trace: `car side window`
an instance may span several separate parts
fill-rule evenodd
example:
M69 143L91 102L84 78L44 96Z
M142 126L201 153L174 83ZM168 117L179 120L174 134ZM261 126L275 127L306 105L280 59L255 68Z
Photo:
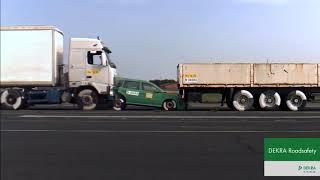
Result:
M145 83L144 82L142 86L143 90L148 91L153 91L153 92L158 90L156 87L151 84Z
M126 81L124 84L124 88L131 89L139 90L139 82L131 81Z

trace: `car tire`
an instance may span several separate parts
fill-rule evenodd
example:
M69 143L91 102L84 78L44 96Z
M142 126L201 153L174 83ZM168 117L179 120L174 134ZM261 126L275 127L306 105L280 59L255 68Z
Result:
M126 102L124 98L122 97L118 98L116 98L114 104L113 109L117 111L120 111L125 110L126 106Z
M88 89L84 89L79 92L77 98L78 96L78 105L80 109L85 110L94 110L97 106L98 102L98 98L97 94L94 90Z
M164 110L168 111L172 111L177 109L177 104L175 100L167 100L165 101L164 101L162 106Z

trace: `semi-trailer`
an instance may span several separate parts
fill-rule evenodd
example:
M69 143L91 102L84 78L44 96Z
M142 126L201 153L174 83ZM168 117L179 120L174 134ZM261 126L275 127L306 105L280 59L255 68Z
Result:
M113 99L114 78L116 74L116 66L111 62L109 54L112 52L103 43L100 39L78 38L71 38L68 51L68 59L64 59L64 37L63 32L53 26L7 26L1 28L1 65L0 88L1 107L7 109L20 109L30 105L41 104L52 104L69 103L78 104L81 109L86 110L91 110L96 108L99 103L104 103Z
M205 93L218 93L222 94L221 105L225 102L229 108L240 111L244 111L252 109L272 110L281 109L287 109L293 111L303 110L309 100L320 94L320 64L296 63L208 63L188 63L177 65L178 83L179 91L181 96L187 104L192 101L202 102L202 95Z

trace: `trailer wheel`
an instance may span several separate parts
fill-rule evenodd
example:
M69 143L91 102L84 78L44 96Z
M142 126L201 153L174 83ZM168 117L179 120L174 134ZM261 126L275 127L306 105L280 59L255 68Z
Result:
M126 102L124 97L121 96L121 97L115 99L115 100L114 104L113 109L117 111L125 110L126 106Z
M171 111L176 110L177 107L176 102L177 101L171 100L165 100L163 103L163 109L167 111Z
M240 111L244 111L252 109L254 101L253 95L248 91L246 90L241 90L236 93L233 98L233 105L236 110Z
M281 99L280 94L273 90L269 90L262 93L261 94L259 98L259 104L261 109L268 110L273 110L278 109L281 104Z
M96 107L98 103L98 98L97 94L94 90L88 89L83 89L85 90L81 90L78 94L78 104L80 109L85 110L94 110Z
M286 99L286 104L289 110L293 111L297 111L302 110L305 108L307 102L307 98L305 94L301 91L300 90L296 90L289 93Z
M1 93L1 104L2 108L6 109L15 110L16 110L23 107L24 102L23 101L23 97L21 93L17 90L9 89L10 90L5 90L5 91Z

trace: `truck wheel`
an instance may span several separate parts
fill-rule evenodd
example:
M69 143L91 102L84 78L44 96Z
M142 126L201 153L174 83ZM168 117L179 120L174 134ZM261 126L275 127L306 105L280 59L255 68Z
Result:
M19 91L17 90L9 89L11 90L5 90L1 95L1 106L5 109L16 110L20 108L22 108L23 104L23 97Z
M294 111L303 110L305 107L307 102L307 98L305 94L301 91L300 90L296 90L289 93L286 99L286 104L289 110Z
M240 111L244 111L252 109L254 101L253 95L248 91L246 90L241 90L236 93L233 98L233 105L236 110Z
M113 109L117 111L125 110L126 106L126 103L124 98L122 97L118 98L116 98L114 104Z
M280 94L273 90L269 90L262 93L261 94L259 98L259 104L261 109L268 110L274 110L278 109L281 104L281 99Z
M83 89L85 90L81 90L78 94L78 104L80 109L85 110L94 110L96 107L98 102L98 98L97 94L94 90L88 89Z
M176 110L177 106L175 101L173 100L166 100L165 102L164 100L162 107L163 105L163 109L167 111L171 111Z

